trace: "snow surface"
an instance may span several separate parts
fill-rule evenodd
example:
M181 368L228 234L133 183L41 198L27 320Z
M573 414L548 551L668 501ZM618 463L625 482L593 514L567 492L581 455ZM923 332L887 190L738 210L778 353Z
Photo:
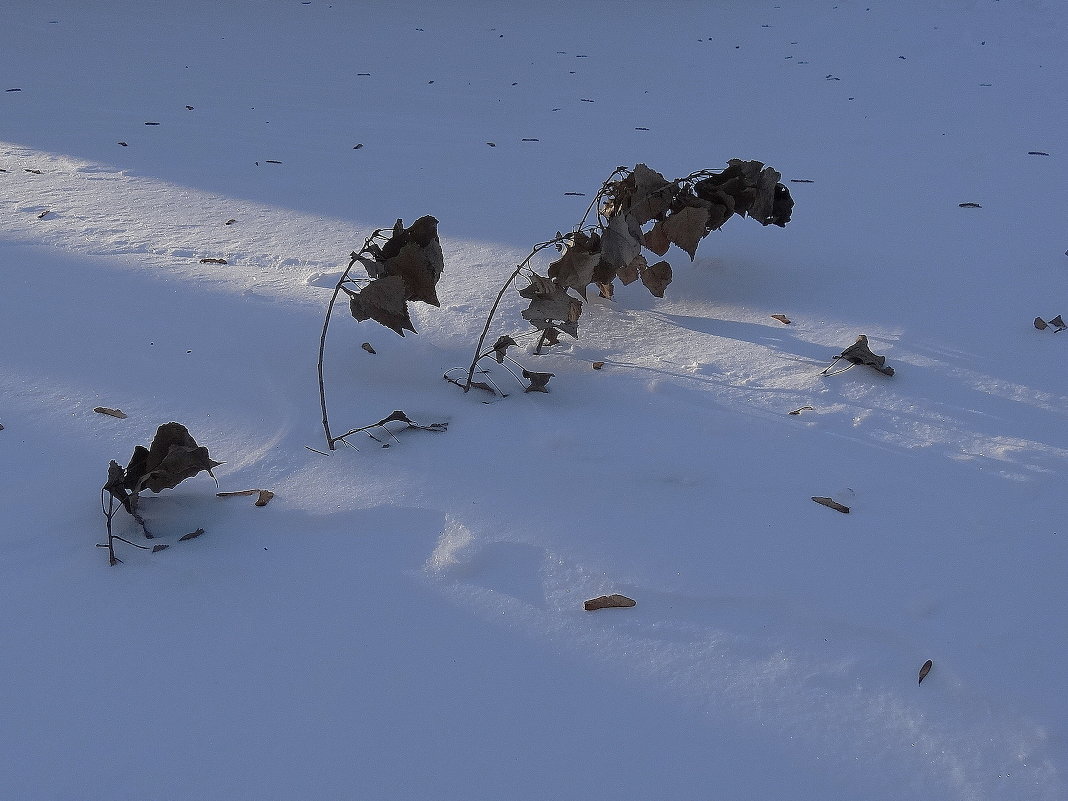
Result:
M944 799L1046 801L1066 798L1068 711L1064 495L1068 438L1067 339L1030 322L1068 312L1064 78L1068 64L1068 4L1035 2L409 3L9 1L0 30L2 89L0 119L0 509L0 797L7 799ZM532 362L555 374L549 394L465 395L440 375L467 363L495 292L531 245L573 225L613 167L644 162L673 178L735 158L760 158L783 172L798 204L786 230L735 219L702 243L695 264L674 250L675 281L661 301L633 285L585 308L579 338ZM323 310L349 254L374 228L428 214L440 218L446 261L441 308L416 307L417 337L336 315L327 348L327 374L334 427L363 426L399 408L421 423L448 421L448 433L406 432L387 450L366 438L323 456L315 361ZM264 509L245 498L219 498L206 475L144 500L143 510L171 549L151 555L123 546L124 565L108 568L97 496L107 470L168 420L182 421L218 460L221 489L271 488L278 496ZM862 367L832 379L818 373L861 332L897 372L891 379ZM617 591L638 600L634 609L583 612L582 600ZM519 297L509 294L493 335L521 329ZM829 495L853 508L846 516L810 502ZM125 421L92 412L99 405L125 410Z

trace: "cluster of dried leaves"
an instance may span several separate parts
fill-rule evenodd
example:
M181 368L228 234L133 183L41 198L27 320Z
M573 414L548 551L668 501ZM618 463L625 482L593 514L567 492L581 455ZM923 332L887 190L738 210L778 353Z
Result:
M443 271L443 256L437 231L438 219L428 215L418 219L407 229L399 218L388 240L381 247L371 237L360 252L352 252L349 268L357 261L364 267L371 281L358 291L342 287L349 296L349 305L352 316L360 322L371 318L402 336L406 330L416 333L407 306L407 301L420 301L435 306L441 306L436 292L436 285Z
M750 217L765 225L785 226L789 222L794 203L787 187L780 182L781 174L759 161L734 160L722 171L705 170L671 181L642 163L631 169L618 167L607 180L579 225L569 234L558 233L554 239L536 247L508 280L523 275L529 282L518 294L531 301L521 316L542 333L535 353L544 345L555 345L561 332L577 338L578 324L590 285L596 286L601 297L612 299L617 278L624 286L639 281L656 297L662 297L672 278L672 266L663 259L651 264L643 249L662 258L674 243L694 260L701 240L733 216ZM472 382L475 363L491 354L500 364L507 358L507 348L516 342L510 337L500 337L492 349L481 353L485 331L464 386L488 386ZM553 244L561 254L542 277L528 268L529 261L540 249ZM586 220L597 207L598 224L586 226ZM546 391L544 382L525 391ZM490 313L490 321L497 308L496 303Z
M121 561L114 554L114 540L118 539L139 548L143 547L115 535L111 529L116 501L138 522L147 538L153 538L138 510L139 493L146 489L156 493L176 486L182 481L205 471L214 478L213 469L222 463L211 459L207 448L198 444L185 426L175 421L159 426L149 448L137 445L125 469L114 460L110 462L107 481L102 490L102 507L107 523L108 540L106 545L112 566ZM158 545L150 550L156 551L164 549L167 545ZM111 497L106 506L103 501L105 494ZM199 535L195 533L181 539L190 539Z

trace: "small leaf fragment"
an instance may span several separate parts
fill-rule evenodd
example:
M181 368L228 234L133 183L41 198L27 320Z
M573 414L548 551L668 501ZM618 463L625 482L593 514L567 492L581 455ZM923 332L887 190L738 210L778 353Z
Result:
M229 219L225 222L225 225L229 226L237 222L237 220L233 218Z
M982 208L981 204L973 202L966 202L964 203L960 203L958 204L960 208Z
M219 264L224 265L228 264L227 260L220 258L204 258L200 260L200 264Z
M152 547L151 553L156 553L169 548L170 547L168 544L164 544L160 543L162 544L157 544Z
M1057 333L1068 328L1065 323L1061 315L1059 314L1054 318L1049 321L1050 325L1055 327Z
M850 511L849 507L843 505L835 501L829 497L817 496L813 496L811 499L817 503L845 514L848 514Z
M238 491L229 491L216 493L217 497L226 497L249 496L256 494L260 491L256 489L248 489L250 490Z
M125 413L118 409L114 409L107 407L98 406L94 408L94 412L110 416L121 419L125 419L128 417Z
M371 354L376 354L376 350L367 342L361 343L361 348L367 352Z
M542 372L533 372L523 369L522 376L530 381L529 386L525 388L524 392L541 392L548 393L547 384L550 379L555 374Z
M650 266L641 272L641 279L643 283L655 297L663 298L667 286L671 283L672 277L672 272L670 264L665 261L660 261Z
M1034 321L1034 325L1036 329L1040 330L1044 330L1049 326L1044 319L1040 317L1036 317Z
M205 533L205 530L202 528L198 528L198 529L183 536L179 538L178 542L184 541L191 540L199 537Z
M595 370L600 370L605 366L605 362L601 361L597 361L592 363L592 368Z
M933 666L933 661L929 659L924 663L919 671L918 678L918 684L920 684L929 673Z
M259 490L258 497L254 504L255 506L260 507L266 506L270 500L274 497L274 493L268 490Z
M784 314L775 314L770 317L786 325L791 324L791 320Z
M606 608L627 608L636 606L636 601L626 596L619 594L611 594L584 601L584 607L585 611L593 611Z
M793 415L800 415L802 411L807 411L809 410L814 411L814 407L810 405L805 405L789 412L788 414Z

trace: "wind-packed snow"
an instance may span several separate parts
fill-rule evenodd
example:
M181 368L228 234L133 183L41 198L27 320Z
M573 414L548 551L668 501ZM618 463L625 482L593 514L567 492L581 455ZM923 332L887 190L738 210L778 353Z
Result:
M2 799L664 799L1058 801L1068 793L1065 480L1068 451L1068 336L1031 323L1068 313L1068 172L1065 167L1068 5L1035 0L655 3L34 2L11 0L0 24L0 791ZM549 394L529 393L493 364L507 398L462 392L441 374L468 363L497 290L534 244L573 227L613 168L643 162L673 178L732 159L760 159L780 170L798 205L785 230L736 218L701 243L695 263L673 248L674 281L660 300L636 284L585 305L578 337L522 362L554 374ZM413 304L417 335L400 336L337 309L326 350L326 384L334 428L365 426L400 408L419 423L448 422L447 433L403 431L388 449L362 434L331 452L324 443L315 366L324 310L349 255L376 228L437 216L446 255L440 309ZM123 565L108 567L98 495L108 469L175 419L225 465L142 501L142 511L169 549L153 555L119 544ZM861 366L833 378L819 373L862 332L896 372L891 378ZM491 336L524 330L519 296L508 292ZM635 608L584 612L582 601L613 592L636 599ZM277 493L267 507L214 493L256 487ZM141 542L138 526L120 511L118 533ZM827 495L851 508L848 516L811 502Z

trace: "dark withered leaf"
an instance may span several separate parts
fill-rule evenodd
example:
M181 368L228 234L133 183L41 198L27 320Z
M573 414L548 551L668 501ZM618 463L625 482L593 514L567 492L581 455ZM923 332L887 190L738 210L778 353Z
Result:
M640 254L642 234L640 225L634 217L629 214L620 214L611 218L604 232L601 254L604 261L619 268L629 264Z
M570 243L564 242L565 248L561 257L549 265L547 273L559 287L575 289L584 294L588 284L592 282L593 272L602 259L600 251L601 243L599 238L577 231L571 235Z
M893 376L894 372L893 368L886 366L884 356L874 354L869 347L866 335L858 335L856 342L844 350L838 358L844 359L854 364L869 366L887 375Z
M203 528L199 528L194 531L186 534L179 538L179 542L191 540L199 537L205 533L205 531Z
M440 306L435 286L440 269L435 276L436 265L431 264L423 249L414 240L407 243L397 255L386 261L386 275L394 275L403 278L406 292L405 299L421 301L434 306Z
M559 337L560 331L556 328L551 326L544 329L543 336L543 345L551 347L557 345L559 342ZM577 336L577 329L573 335L573 336Z
M647 261L644 256L639 254L632 262L616 271L619 279L625 286L639 279L648 266Z
M764 167L759 174L756 184L756 194L753 202L749 209L749 216L755 219L763 225L771 224L775 217L774 212L776 190L781 174L770 167Z
M642 239L644 246L658 256L662 256L666 254L671 245L671 241L666 232L664 226L664 221L660 220L649 231L644 233Z
M1059 314L1050 320L1049 324L1055 328L1058 332L1065 329L1067 327L1061 315Z
M494 356L496 360L499 364L503 364L507 352L507 348L511 346L516 346L517 342L510 336L501 336L493 346Z
M834 501L832 498L824 496L814 496L810 499L817 503L845 514L851 513L849 507Z
M677 186L670 182L661 174L639 162L625 179L616 183L612 188L612 204L617 211L626 212L634 219L637 225L641 225L664 214L671 206L677 192Z
M157 493L164 489L172 488L182 481L206 470L211 476L213 468L221 464L211 459L207 447L199 446L183 424L172 422L159 426L148 450L140 446L136 447L125 472L125 486L133 495L145 488Z
M643 283L655 297L664 297L665 290L672 280L672 272L670 264L665 261L660 261L644 269L641 273L641 279Z
M541 276L533 275L531 285L520 291L520 295L532 299L529 307L522 312L522 316L538 328L544 329L555 325L563 330L567 330L566 326L576 324L582 310L582 303L568 294L565 288Z
M794 205L794 201L788 187L782 184L778 184L775 189L775 197L772 212L772 216L769 223L779 227L783 227L790 222Z
M548 393L547 384L550 379L555 374L542 372L533 372L523 369L522 376L530 381L529 385L525 388L524 392L541 392Z
M1045 330L1049 325L1040 317L1036 317L1034 321L1034 326L1039 330Z
M168 544L164 544L160 543L162 544L157 544L152 547L150 553L157 553L170 547Z
M357 293L350 295L350 312L357 321L372 319L403 336L405 330L415 332L405 300L406 290L404 280L399 276L384 276L371 282Z
M696 251L698 244L708 231L709 209L689 206L673 213L663 221L663 232L671 241L690 255L691 261L695 259Z

